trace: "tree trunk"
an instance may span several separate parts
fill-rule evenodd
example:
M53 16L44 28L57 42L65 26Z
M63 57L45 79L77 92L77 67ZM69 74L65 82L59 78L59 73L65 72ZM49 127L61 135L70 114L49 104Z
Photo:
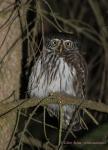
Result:
M18 14L18 10L17 9L15 0L11 0L7 1L8 0L2 0L4 1L0 1L0 46L0 105L2 105L2 103L6 103L12 101L13 101L19 98L20 81L21 67L21 61L22 55L21 51L22 47L21 38L21 27ZM8 113L4 116L0 117L0 150L6 150L7 147L9 143L10 139L12 135L16 120L16 112L12 112L14 113ZM11 146L15 142L11 142ZM23 10L21 13L23 14Z

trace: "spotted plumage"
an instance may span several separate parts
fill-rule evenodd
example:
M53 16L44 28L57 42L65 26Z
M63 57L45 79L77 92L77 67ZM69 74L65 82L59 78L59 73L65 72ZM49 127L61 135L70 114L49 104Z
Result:
M30 97L37 97L42 98L47 96L51 93L54 92L58 92L66 94L76 97L84 99L86 95L86 90L87 70L86 63L83 57L80 52L80 47L79 42L77 36L70 34L65 33L61 33L53 34L55 33L49 35L45 35L44 39L43 48L43 49L38 59L35 63L32 69L31 76L30 74L28 89ZM63 128L67 128L72 118L77 107L74 105L64 105L63 108ZM53 116L53 114L58 117L59 115L59 105L55 104L49 104L47 108L48 111L51 116ZM80 122L80 112L75 118L73 122L73 130L77 130L81 129Z

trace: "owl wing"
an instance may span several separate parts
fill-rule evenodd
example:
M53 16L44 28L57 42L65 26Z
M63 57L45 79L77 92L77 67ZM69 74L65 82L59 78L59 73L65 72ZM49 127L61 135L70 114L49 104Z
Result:
M69 63L72 69L74 67L76 71L76 75L75 76L73 86L74 84L74 89L76 93L76 97L78 98L85 99L87 94L87 74L88 76L87 66L86 62L82 55L78 52L73 54L68 58L68 65ZM86 127L82 124L80 124L80 117L82 117L83 119L84 114L83 110L80 110L79 109L79 107L76 107L75 112L77 112L75 116L75 126L73 128L74 131L80 130L83 126L84 129ZM78 110L79 110L78 112L77 109Z
M81 94L80 98L85 99L87 95L87 78L88 74L87 65L84 58L83 58L81 55L79 60L80 60L79 66L78 69L79 74L78 72L78 76L79 88L79 91Z
M77 86L76 89L76 93L77 91L76 96L79 98L85 99L87 95L87 78L88 74L86 61L85 60L82 55L78 53L74 58L72 64L75 68L76 69L76 73L75 86Z

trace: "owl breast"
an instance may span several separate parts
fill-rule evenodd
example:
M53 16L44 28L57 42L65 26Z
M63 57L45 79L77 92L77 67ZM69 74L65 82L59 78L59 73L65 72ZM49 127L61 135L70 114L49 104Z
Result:
M52 70L52 66L51 62L47 65L41 63L44 63L40 60L38 60L34 66L33 70L30 77L29 84L29 90L30 96L35 97L33 96L41 98L45 97L49 95L49 93L54 92L62 92L68 94L72 96L76 96L76 92L74 88L74 83L76 76L76 71L74 67L73 68L69 66L68 65L64 60L63 58L59 58L56 62L56 64L54 68ZM54 63L53 61L52 63Z

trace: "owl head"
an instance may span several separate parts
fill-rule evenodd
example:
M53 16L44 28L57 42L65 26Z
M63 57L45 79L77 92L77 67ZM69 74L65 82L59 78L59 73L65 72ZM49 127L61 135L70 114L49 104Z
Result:
M57 32L59 33L49 33L49 35L45 35L43 49L48 52L51 53L57 54L61 55L65 53L68 54L66 53L71 53L79 50L80 46L80 43L78 37L76 35L67 33Z

